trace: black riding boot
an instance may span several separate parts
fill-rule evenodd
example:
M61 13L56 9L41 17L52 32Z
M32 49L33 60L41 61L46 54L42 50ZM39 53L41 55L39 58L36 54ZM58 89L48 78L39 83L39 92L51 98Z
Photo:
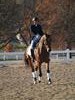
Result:
M33 48L32 50L31 48L31 55L33 59L33 63L35 58L34 52Z

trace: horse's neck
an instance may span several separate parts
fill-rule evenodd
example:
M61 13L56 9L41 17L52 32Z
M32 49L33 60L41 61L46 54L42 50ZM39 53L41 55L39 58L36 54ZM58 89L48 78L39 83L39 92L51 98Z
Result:
M40 49L40 54L42 52L44 45L43 47L45 36L46 35L43 35L40 40L38 46L37 47L39 51Z

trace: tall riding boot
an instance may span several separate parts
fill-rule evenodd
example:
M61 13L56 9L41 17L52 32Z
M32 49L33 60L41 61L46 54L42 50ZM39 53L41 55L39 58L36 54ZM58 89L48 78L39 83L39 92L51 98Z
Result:
M34 52L33 48L32 50L31 48L31 55L33 59L33 63L35 58Z

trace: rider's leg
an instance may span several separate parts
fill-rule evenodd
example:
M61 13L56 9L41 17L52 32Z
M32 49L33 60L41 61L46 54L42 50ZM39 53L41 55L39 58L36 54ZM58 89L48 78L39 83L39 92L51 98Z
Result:
M41 36L37 34L33 39L32 43L33 41L32 45L32 49L33 49L37 46L36 45L39 41L41 37Z
M34 48L35 50L36 45L39 41L40 40L40 36L38 35L36 35L33 39L31 43L31 54L33 58L33 62L35 58L34 52Z

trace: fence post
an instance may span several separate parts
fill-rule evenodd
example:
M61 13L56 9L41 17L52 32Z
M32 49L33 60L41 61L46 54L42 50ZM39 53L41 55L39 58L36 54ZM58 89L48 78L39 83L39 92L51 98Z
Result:
M70 58L69 48L68 50L67 48L67 60L71 59Z
M5 54L3 57L3 60L7 59L6 58Z
M57 53L56 58L58 61L58 55Z
M18 55L16 55L16 60L18 60Z

